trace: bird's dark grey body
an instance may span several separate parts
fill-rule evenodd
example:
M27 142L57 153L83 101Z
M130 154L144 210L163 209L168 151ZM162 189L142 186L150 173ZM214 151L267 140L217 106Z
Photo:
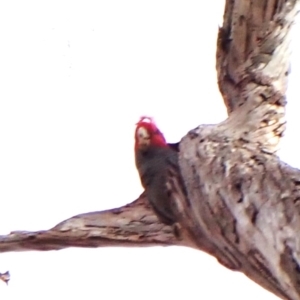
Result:
M172 149L168 147L149 146L148 148L143 151L136 151L136 164L141 180L142 185L145 189L148 200L159 218L164 223L170 225L174 224L176 220L173 209L174 203L172 203L171 191L167 184L168 178L172 172L171 168L179 175L178 158L178 153Z

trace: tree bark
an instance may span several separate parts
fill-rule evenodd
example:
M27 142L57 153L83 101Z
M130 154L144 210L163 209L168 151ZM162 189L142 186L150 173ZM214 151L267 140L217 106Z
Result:
M285 102L290 51L289 47L291 27L299 8L300 0L226 0L223 26L219 31L217 57L217 66L219 86L229 115L228 119L217 125L200 126L187 134L180 143L180 165L188 194L187 200L175 181L170 180L176 195L175 202L180 223L174 228L161 224L150 208L144 193L137 200L123 207L106 211L79 215L62 222L50 230L35 232L11 232L8 236L0 236L0 252L32 250L51 250L74 246L79 247L179 245L200 249L214 256L224 265L231 269L240 271L259 284L283 299L300 300L300 240L298 236L300 229L299 203L300 195L300 172L281 162L276 155L277 147L285 128Z
M0 252L36 250L57 250L69 247L95 247L128 246L132 247L155 246L163 246L180 245L193 247L192 243L184 237L179 240L174 236L172 228L161 223L151 209L143 193L137 200L123 207L100 212L92 212L75 216L60 223L53 228L49 230L35 232L21 231L15 231L5 236L0 236Z

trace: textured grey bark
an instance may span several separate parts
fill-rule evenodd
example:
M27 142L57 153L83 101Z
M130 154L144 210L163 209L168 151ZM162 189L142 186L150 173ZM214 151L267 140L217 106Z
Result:
M227 120L217 125L201 126L189 132L180 143L180 165L188 193L188 199L185 199L175 178L170 177L170 183L174 191L179 223L174 228L161 224L151 209L144 195L129 205L116 209L79 215L62 222L50 230L37 232L13 232L6 236L0 236L0 252L13 251L60 249L73 246L80 247L180 245L199 249L213 255L224 265L231 269L240 271L259 284L283 299L300 299L300 241L298 235L300 228L299 206L300 192L300 172L281 162L275 154L285 127L285 97L289 68L290 44L290 30L299 8L299 0L287 1L249 0L227 0L224 17L224 26L219 30L217 57L217 68L219 84L229 116Z
M4 236L0 236L0 252L35 250L57 250L69 247L91 247L124 246L139 247L161 245L159 246L180 245L193 246L183 237L180 241L174 236L172 228L161 223L151 209L143 193L136 201L123 207L100 212L94 212L78 215L62 222L50 230L34 232L18 231L12 232L8 235Z
M275 155L264 153L258 146L226 138L221 129L219 133L214 126L199 128L191 132L183 141L181 146L184 150L182 155L181 166L184 177L189 179L186 183L188 188L191 205L188 218L193 220L193 231L198 230L201 234L201 240L197 241L200 249L203 240L209 240L213 245L215 256L226 266L232 269L241 271L257 283L281 297L285 299L299 299L300 295L299 247L300 241L297 233L300 229L300 220L298 204L300 193L300 172L280 162Z

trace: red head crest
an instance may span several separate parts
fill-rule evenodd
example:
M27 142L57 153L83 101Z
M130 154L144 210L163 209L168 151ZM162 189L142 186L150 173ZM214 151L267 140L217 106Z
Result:
M168 146L165 139L163 135L159 130L151 117L142 116L136 125L135 138L135 149L146 149L150 146L166 147Z

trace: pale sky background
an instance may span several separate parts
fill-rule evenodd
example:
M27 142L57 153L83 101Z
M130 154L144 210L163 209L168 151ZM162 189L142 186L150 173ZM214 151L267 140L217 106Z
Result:
M226 112L218 90L215 66L215 49L218 25L222 23L223 1L169 1L165 0L139 1L1 1L0 6L0 83L0 197L1 201L0 222L0 235L15 230L38 230L47 229L76 214L121 206L137 198L142 191L134 164L133 149L134 125L143 114L152 115L170 143L177 141L189 130L202 123L216 123L226 118ZM242 275L225 269L213 258L199 251L177 247L127 248L70 249L60 251L7 253L0 255L0 272L10 270L11 280L8 286L0 282L0 300L19 299L43 300L58 299L128 299L132 300L149 299L195 299L266 300L278 299ZM299 167L298 129L300 124L298 103L300 70L300 39L293 41L294 52L288 99L288 130L282 146L281 156L285 161ZM295 36L300 34L299 25Z

